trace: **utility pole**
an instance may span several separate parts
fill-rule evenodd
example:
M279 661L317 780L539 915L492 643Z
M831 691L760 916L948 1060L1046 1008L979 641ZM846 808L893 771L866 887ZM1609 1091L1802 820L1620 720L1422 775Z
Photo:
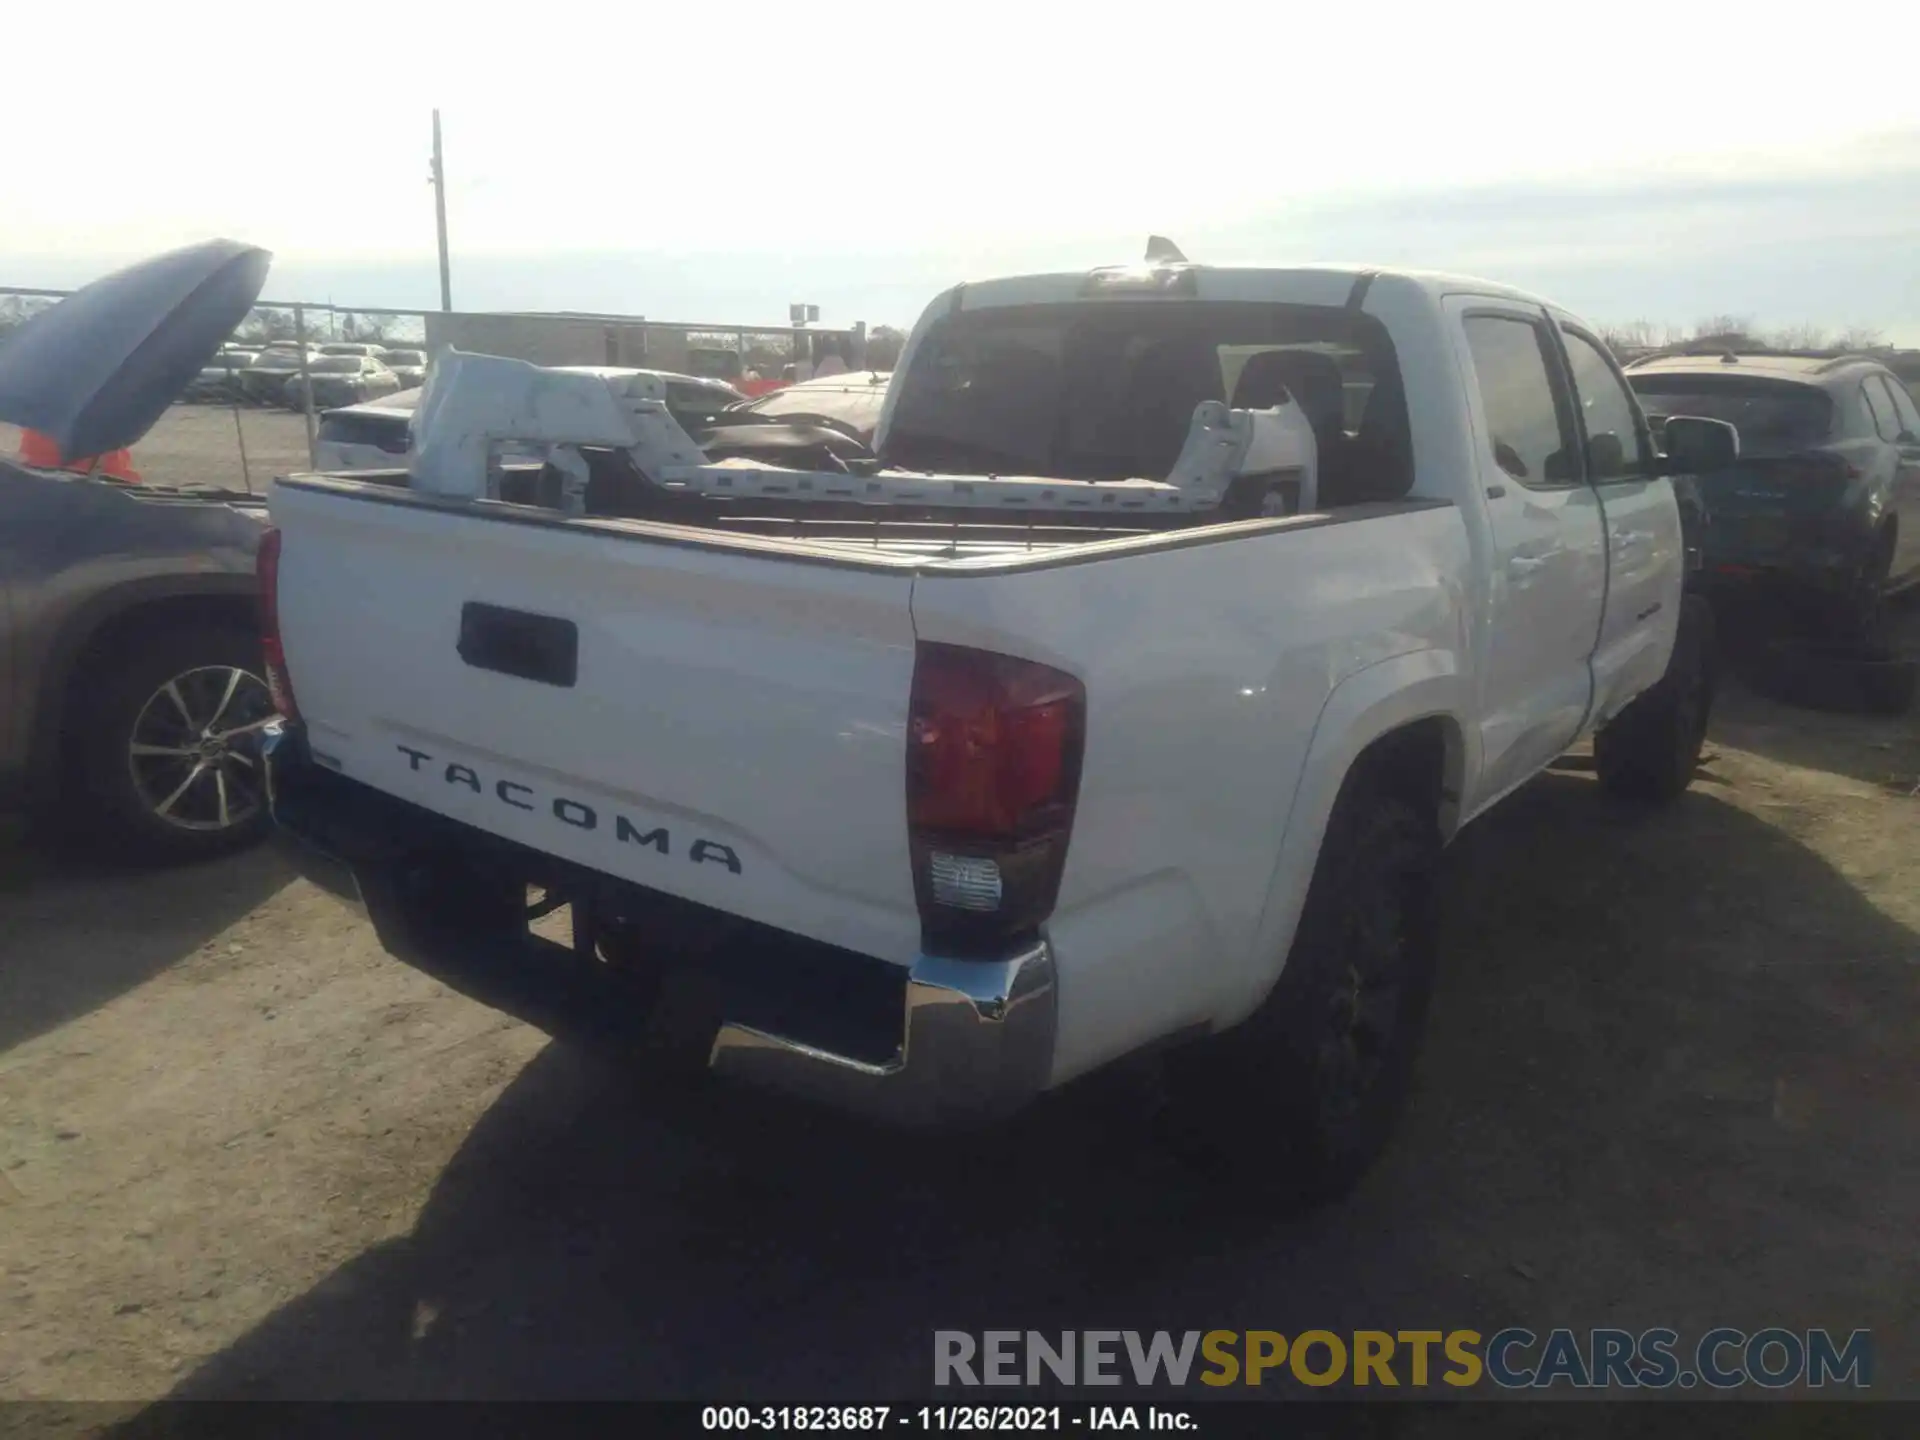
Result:
M450 272L440 111L436 108L432 113L433 138L430 182L435 190L435 196L441 305L443 311L451 312Z

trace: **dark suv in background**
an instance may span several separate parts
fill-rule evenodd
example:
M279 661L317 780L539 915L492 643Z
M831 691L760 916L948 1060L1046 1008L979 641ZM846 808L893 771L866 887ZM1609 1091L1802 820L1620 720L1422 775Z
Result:
M1685 413L1734 424L1739 436L1738 464L1697 477L1709 522L1705 534L1705 584L1723 597L1761 589L1850 641L1877 638L1887 596L1920 580L1920 409L1897 377L1872 357L1718 352L1646 357L1624 371L1659 437L1666 416Z

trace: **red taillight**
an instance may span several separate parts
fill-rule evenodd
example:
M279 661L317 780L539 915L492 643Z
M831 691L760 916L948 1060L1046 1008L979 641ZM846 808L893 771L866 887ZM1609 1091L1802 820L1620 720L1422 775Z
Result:
M276 709L283 716L295 720L300 718L287 670L278 617L278 586L282 536L277 527L268 527L262 535L256 554L256 562L262 635L262 650L268 688Z
M929 944L951 948L996 942L1038 925L1053 910L1077 798L1085 719L1085 689L1075 677L1033 662L964 647L924 643L917 650L908 722L907 801L916 891Z

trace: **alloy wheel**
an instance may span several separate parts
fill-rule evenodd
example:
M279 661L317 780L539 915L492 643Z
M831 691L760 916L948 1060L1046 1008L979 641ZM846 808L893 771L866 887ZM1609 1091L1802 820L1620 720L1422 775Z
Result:
M128 761L134 787L152 816L173 827L198 832L225 831L252 821L264 805L264 772L259 750L261 730L274 718L274 708L264 680L248 671L222 664L188 670L162 684L141 707L128 740Z

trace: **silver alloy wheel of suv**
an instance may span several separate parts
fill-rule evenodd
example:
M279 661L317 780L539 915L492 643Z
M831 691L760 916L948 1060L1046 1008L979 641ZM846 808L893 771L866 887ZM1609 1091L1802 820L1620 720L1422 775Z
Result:
M154 691L136 716L128 744L128 762L135 790L157 821L189 831L222 832L251 823L265 803L263 774L258 751L259 732L274 712L264 680L245 669L211 664L172 677Z

